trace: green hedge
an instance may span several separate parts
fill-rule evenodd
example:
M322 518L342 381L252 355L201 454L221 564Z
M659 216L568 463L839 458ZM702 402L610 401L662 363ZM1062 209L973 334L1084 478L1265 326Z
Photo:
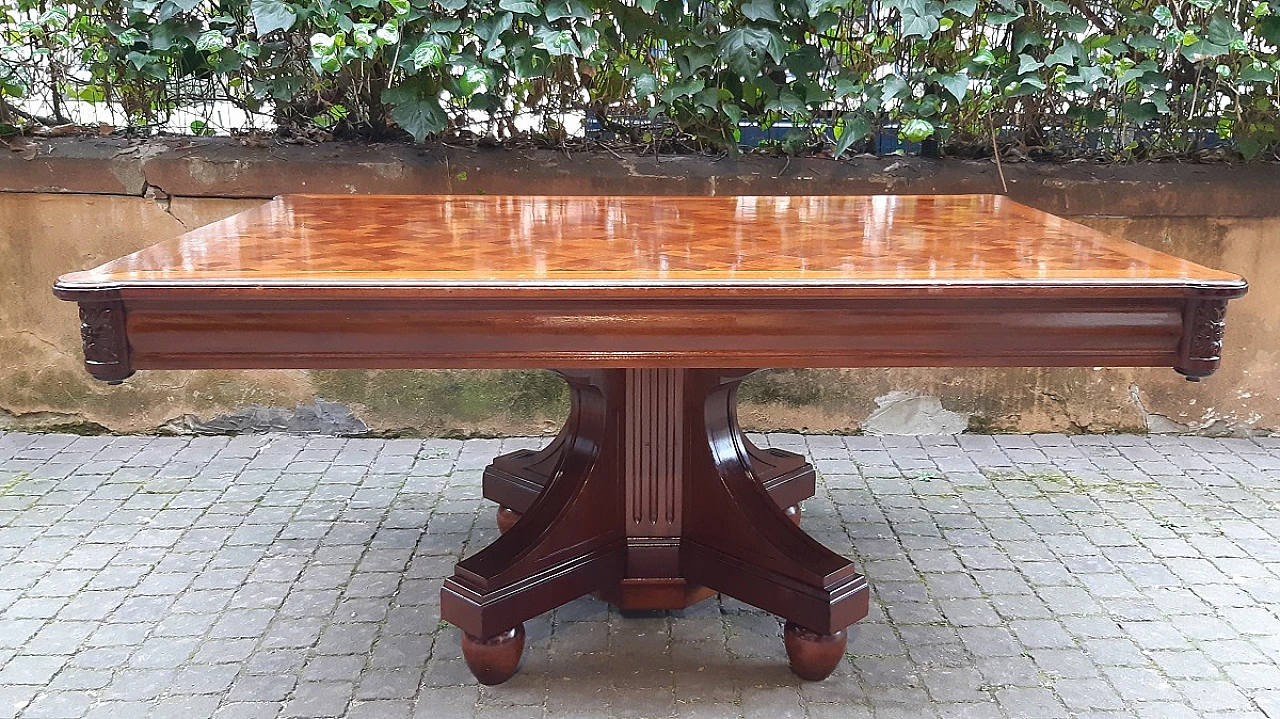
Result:
M591 113L622 141L665 149L673 145L712 150L736 149L740 122L795 125L778 143L789 153L864 150L868 138L889 130L910 141L934 140L955 152L989 146L994 132L1035 152L1124 159L1151 153L1187 154L1225 139L1244 157L1273 156L1280 141L1277 72L1280 68L1280 9L1258 0L766 0L690 3L668 0L430 0L224 0L81 0L70 3L0 0L0 121L10 133L36 122L66 122L69 99L111 104L134 128L158 128L180 110L204 114L189 129L211 133L212 123L214 103L228 101L252 114L266 114L279 131L383 139L398 136L563 142L567 117Z

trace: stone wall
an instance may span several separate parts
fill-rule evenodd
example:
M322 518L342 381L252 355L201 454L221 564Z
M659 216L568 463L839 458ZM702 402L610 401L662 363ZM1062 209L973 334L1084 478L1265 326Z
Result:
M554 377L541 372L351 371L141 372L120 387L100 386L81 370L75 306L55 300L48 289L58 274L91 266L257 204L273 194L304 192L619 194L819 194L1001 192L1000 180L992 163L863 157L853 161L624 157L556 152L330 145L302 146L186 138L166 141L63 140L0 155L0 427L107 429L113 431L230 431L269 427L309 431L469 434L542 432L554 429L567 408L563 389ZM1274 166L1141 165L1120 167L1005 165L1010 196L1017 200L1088 224L1111 234L1246 276L1253 283L1249 296L1231 304L1222 370L1201 385L1186 383L1170 369L915 369L779 371L757 374L744 388L741 417L753 429L905 431L1137 431L1245 434L1280 430L1280 171Z

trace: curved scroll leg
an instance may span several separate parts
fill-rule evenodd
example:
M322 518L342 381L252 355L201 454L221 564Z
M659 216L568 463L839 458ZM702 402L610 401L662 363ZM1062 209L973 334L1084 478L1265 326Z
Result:
M461 641L462 652L468 667L480 683L488 685L496 685L505 682L515 674L523 651L525 639L523 624L519 624L511 629L493 636L480 638L464 632Z
M522 449L497 457L484 470L482 481L483 496L518 515L525 513L553 476L563 461L566 453L573 445L573 435L576 430L572 410L570 417L554 439L540 451ZM571 387L571 403L574 392Z
M499 532L505 534L523 515L504 505L499 505L497 510L496 521Z
M706 442L690 442L690 461L698 480L686 484L686 520L680 565L687 580L699 583L781 616L793 624L810 630L791 644L806 650L797 656L814 657L813 646L828 646L829 641L808 641L807 637L835 636L868 613L868 585L849 560L839 556L805 534L771 496L753 474L748 449L736 422L736 386L750 373L746 370L691 370L688 382L697 384L704 399L702 406L686 408L690 423L697 423ZM815 676L824 663L802 659L797 666Z
M801 526L802 518L802 508L798 503L785 508L784 513L791 522L798 527Z
M847 643L847 632L843 629L831 634L822 634L788 621L784 627L784 644L792 671L802 679L810 681L821 681L832 673L843 657Z
M526 620L583 595L620 582L626 565L626 546L622 523L622 503L616 443L609 440L618 433L616 413L608 411L620 391L618 371L562 372L571 387L571 411L565 433L565 447L548 484L522 517L492 544L460 562L441 590L441 616L467 633L474 655L481 656L479 647L497 646L478 666L477 679L501 681L506 678L493 655L519 660L513 644L500 639Z
M803 455L777 448L762 449L754 445L744 434L740 438L751 473L764 487L779 505L788 508L814 496L816 489L816 470Z

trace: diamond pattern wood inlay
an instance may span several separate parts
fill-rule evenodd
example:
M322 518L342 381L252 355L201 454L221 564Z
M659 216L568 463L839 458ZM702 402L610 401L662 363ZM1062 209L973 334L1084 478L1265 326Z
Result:
M656 285L735 283L779 285L886 283L1088 283L1239 282L1238 277L1103 235L1091 229L996 196L719 197L293 196L287 196L86 272L67 274L59 284L65 288L142 285L409 285Z

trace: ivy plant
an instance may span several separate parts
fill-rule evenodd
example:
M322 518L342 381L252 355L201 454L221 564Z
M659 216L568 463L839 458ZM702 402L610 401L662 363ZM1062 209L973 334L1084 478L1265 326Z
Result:
M0 129L70 122L77 102L107 104L138 131L169 125L180 112L199 117L189 129L199 135L216 129L214 107L227 102L287 134L349 137L564 142L571 119L589 116L616 139L645 147L736 151L746 127L764 128L780 151L845 154L873 149L872 138L895 135L906 143L931 142L953 152L982 151L998 133L1030 155L1126 158L1201 152L1206 146L1228 145L1246 158L1273 156L1280 141L1280 9L1266 0L584 0L72 0L0 0Z

